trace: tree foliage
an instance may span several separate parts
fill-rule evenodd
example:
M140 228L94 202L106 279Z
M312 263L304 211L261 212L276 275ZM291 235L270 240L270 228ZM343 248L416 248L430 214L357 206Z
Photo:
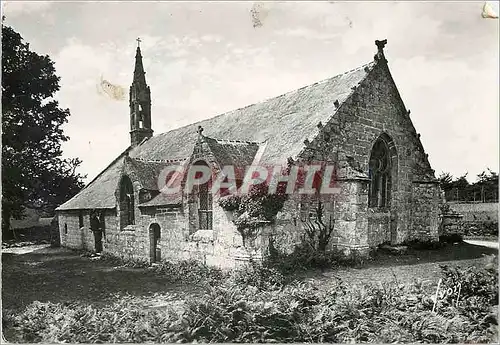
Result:
M489 168L478 175L477 176L477 181L473 183L469 183L467 179L467 173L457 178L453 178L452 174L443 172L439 177L440 185L445 193L446 199L448 201L480 201L484 202L493 201L498 201L498 174L490 169Z
M62 125L67 122L70 113L68 109L61 109L54 95L60 88L59 82L60 78L56 75L53 61L47 55L43 56L32 51L18 32L2 23L2 148L2 232L4 237L10 237L10 217L19 219L23 218L23 210L27 207L52 211L58 205L74 195L83 187L82 176L74 171L82 163L78 158L70 159L62 159L61 143L69 139L63 132Z

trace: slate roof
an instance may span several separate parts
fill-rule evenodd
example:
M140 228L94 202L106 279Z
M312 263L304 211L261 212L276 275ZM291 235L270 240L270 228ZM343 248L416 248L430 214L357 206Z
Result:
M352 88L362 82L373 68L376 62L371 62L360 67L336 76L264 101L154 136L136 147L128 149L130 157L134 159L137 169L144 178L145 185L153 187L152 177L160 165L155 165L149 172L148 164L137 163L141 160L147 161L156 160L184 160L190 157L198 137L197 126L202 126L215 156L223 166L227 162L249 165L253 159L259 147L258 143L267 142L260 160L260 164L286 164L288 157L294 158L303 150L305 138L311 140L319 133L317 126L318 122L327 123L339 108L333 105L337 100L340 106L353 92ZM121 174L124 157L124 152L101 174L76 196L59 207L58 210L89 208L112 208L116 206L115 193ZM144 205L153 202L163 202L160 195ZM232 143L210 138L221 138L234 141ZM236 140L244 143L235 143Z
M56 210L87 209L99 208L102 209L108 209L116 207L115 192L119 182L123 169L125 152L120 155L100 174L75 196L71 199L57 208Z
M228 165L233 165L239 167L245 167L251 165L252 162L260 146L259 143L253 142L249 142L230 140L222 140L204 137L204 140L208 145L211 151L214 155L220 167Z
M334 103L337 99L340 105L345 101L352 92L352 88L356 86L364 79L375 64L374 61L360 67L339 75L261 102L157 135L151 138L131 151L130 156L149 159L183 159L190 156L197 139L197 126L202 126L204 130L203 134L211 138L258 142L268 141L267 147L262 157L262 162L273 164L279 164L286 163L288 157L297 155L303 148L303 143L306 138L312 140L318 133L317 125L320 121L325 124L334 114L336 110Z
M152 190L158 190L158 178L160 174L165 167L174 165L178 165L181 163L178 161L172 161L168 160L158 161L145 160L127 157L125 157L125 161L127 165L127 171L132 171L132 173L136 178L135 180L139 181L143 189Z
M171 194L161 193L159 194L151 200L147 202L137 205L140 207L146 207L157 206L170 205L168 206L176 205L180 205L182 202L182 194L180 191L179 193Z

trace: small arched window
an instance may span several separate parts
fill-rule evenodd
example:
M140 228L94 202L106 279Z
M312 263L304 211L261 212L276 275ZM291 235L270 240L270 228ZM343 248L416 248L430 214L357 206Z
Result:
M369 164L369 176L371 180L369 194L369 207L387 207L390 205L391 175L391 158L388 144L382 137L378 138L373 147L371 152Z
M134 210L134 192L132 182L128 176L123 176L120 183L120 222L123 228L124 226L131 225L135 223Z

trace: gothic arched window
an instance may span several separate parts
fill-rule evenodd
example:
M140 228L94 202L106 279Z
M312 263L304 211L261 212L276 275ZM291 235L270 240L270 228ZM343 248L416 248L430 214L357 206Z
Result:
M391 158L388 144L381 136L375 143L371 152L369 164L369 176L371 180L369 194L369 207L387 207L390 205L391 175Z
M134 213L134 192L132 182L128 176L123 176L120 183L120 222L122 227L134 224L135 220Z

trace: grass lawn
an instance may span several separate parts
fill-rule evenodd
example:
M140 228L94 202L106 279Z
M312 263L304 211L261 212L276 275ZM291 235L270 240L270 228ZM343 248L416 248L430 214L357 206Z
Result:
M4 318L3 327L5 339L16 339L16 332L10 323L10 316L20 313L34 301L58 303L69 303L90 304L99 309L105 306L110 306L118 299L127 305L139 305L141 309L160 309L169 305L183 309L183 301L188 297L204 293L203 287L195 285L172 284L168 274L160 274L148 268L132 268L117 266L106 260L94 260L88 257L83 257L77 252L61 248L37 248L29 253L17 249L12 252L2 253L2 311ZM372 259L357 268L341 268L321 271L309 271L297 276L325 290L333 286L339 278L351 285L396 280L396 284L409 283L416 279L426 282L429 291L434 290L440 275L439 264L455 264L460 266L483 265L485 255L498 254L497 249L465 243L451 244L437 250L409 250L408 254L395 256L390 254L379 253Z
M106 261L92 260L87 257L81 257L75 252L61 248L45 248L21 255L2 253L2 305L4 311L17 312L35 300L43 302L72 302L77 301L94 304L108 303L118 295L128 294L154 303L155 298L184 299L190 295L201 293L201 289L196 286L173 285L169 281L167 275L161 275L150 270L141 268L116 267ZM439 264L455 264L463 266L478 264L485 255L498 254L496 249L460 243L436 250L411 250L405 255L396 256L380 253L374 259L367 262L360 268L341 268L322 272L312 271L302 275L303 279L317 283L318 287L329 287L337 277L350 284L361 284L371 282L396 280L400 283L412 282L416 278L436 286L439 274Z
M50 302L56 303L77 301L92 304L110 303L115 294L127 294L146 299L154 293L164 294L176 298L179 292L183 297L187 294L196 293L196 287L170 285L166 276L161 276L147 269L122 267L116 267L105 261L93 260L87 257L82 257L76 252L61 248L44 248L22 255L8 254L2 253L2 306L4 311L18 312L33 301Z

